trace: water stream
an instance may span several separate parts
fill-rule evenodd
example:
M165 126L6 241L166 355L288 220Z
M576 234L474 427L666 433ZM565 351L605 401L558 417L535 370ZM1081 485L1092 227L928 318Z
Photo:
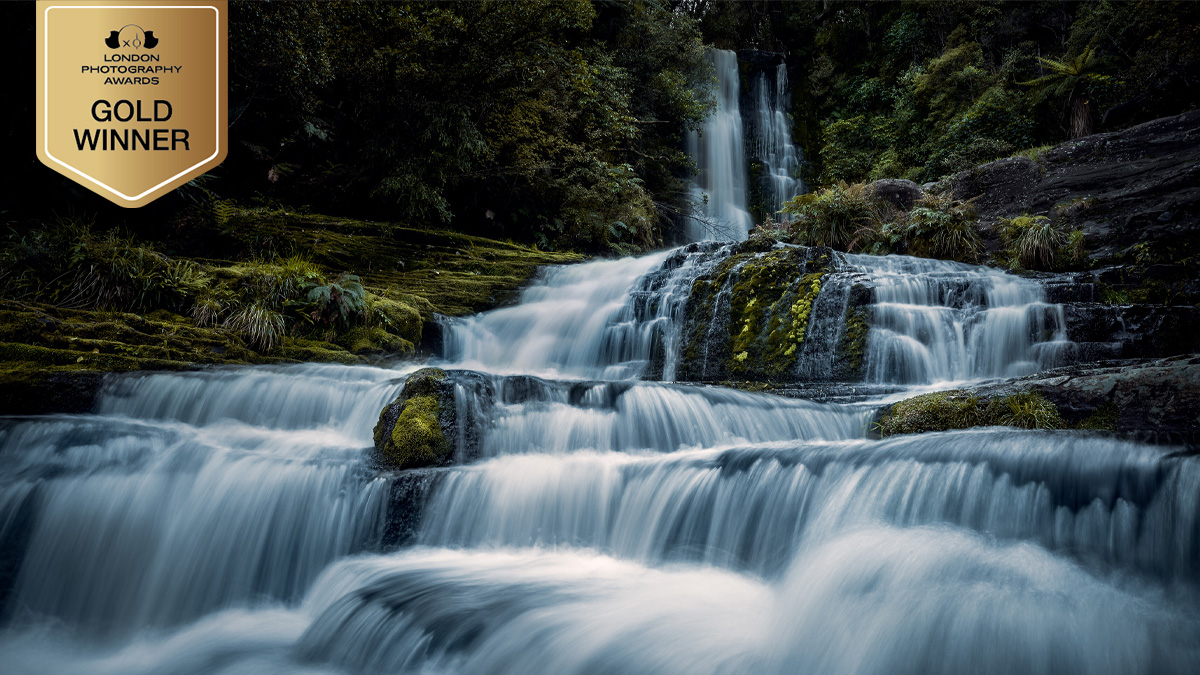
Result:
M448 330L444 367L478 370L484 389L458 388L459 404L487 410L478 427L481 460L462 466L395 474L377 471L368 450L376 417L417 364L389 368L305 365L113 377L91 414L0 419L0 662L11 673L1195 673L1200 664L1200 460L1174 449L1074 431L1044 432L996 428L869 440L866 429L878 402L817 403L672 380L691 283L729 254L728 246L709 244L617 261L602 261L548 270L511 306L453 323ZM1071 357L1070 328L1037 283L982 268L906 258L843 256L828 276L808 330L817 338L796 366L808 378L827 376L852 286L870 287L869 334L863 382L925 387L1032 372ZM400 517L416 522L412 541L396 542L388 529ZM396 487L416 477L423 488L399 500Z

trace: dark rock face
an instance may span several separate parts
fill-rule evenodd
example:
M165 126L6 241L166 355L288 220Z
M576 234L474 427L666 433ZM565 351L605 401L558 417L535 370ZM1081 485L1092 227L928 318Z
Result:
M1040 392L1057 406L1065 421L1071 424L1083 424L1096 415L1104 416L1106 408L1111 411L1112 431L1131 433L1158 442L1200 442L1200 356L1192 355L1155 361L1072 368L1049 372L1029 379L1025 384Z
M1099 260L1128 254L1131 247L1140 243L1172 262L1181 259L1185 249L1194 252L1200 237L1200 110L1154 121L1117 132L1093 135L1051 148L1032 159L1024 157L1005 158L955 175L939 184L961 199L973 199L984 229L994 226L998 219L1027 213L1045 215L1064 223L1068 229L1082 229L1090 257ZM1180 273L1192 278L1195 269Z
M399 472L391 478L391 485L387 520L381 544L386 549L409 545L416 542L426 502L444 469L414 469L412 470Z
M925 193L921 186L912 181L903 179L881 179L868 184L868 189L875 198L887 200L898 208L908 211L923 197Z
M6 374L0 384L0 414L14 415L56 413L87 413L94 408L95 402L104 385L105 373L93 371L42 371L30 369L22 371L12 371Z

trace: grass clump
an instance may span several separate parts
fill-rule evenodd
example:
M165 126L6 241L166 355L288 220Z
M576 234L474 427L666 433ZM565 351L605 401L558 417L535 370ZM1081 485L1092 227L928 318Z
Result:
M1059 250L1068 243L1068 235L1047 216L1025 214L1017 217L1000 220L1000 235L1008 249L1008 267L1043 270L1054 270ZM1081 236L1078 245L1082 246Z

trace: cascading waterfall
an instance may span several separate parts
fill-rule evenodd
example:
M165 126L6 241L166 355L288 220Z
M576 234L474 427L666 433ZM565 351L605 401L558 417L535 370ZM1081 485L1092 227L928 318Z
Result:
M764 72L757 74L752 90L756 107L755 114L756 118L753 157L759 161L763 168L763 187L764 209L770 214L777 214L786 201L806 190L799 176L802 158L798 150L792 143L792 126L788 116L790 104L786 64L780 63L775 68L771 78Z
M651 366L671 379L677 352L678 324L694 279L717 263L729 247L710 243L696 244L660 254L551 269L544 276L522 292L519 304L457 322L448 327L445 349L447 358L459 366L497 373L526 373L553 377L616 380L641 378Z
M997 270L947 261L899 256L875 256L839 254L838 272L871 287L874 295L866 357L866 380L877 383L917 384L1019 376L1067 363L1073 346L1066 334L1066 324L1061 305L1046 303L1041 285Z
M754 222L747 208L747 169L742 116L739 107L740 79L736 54L732 51L712 49L705 56L713 66L718 80L716 108L699 131L688 131L686 138L687 153L697 163L699 174L692 190L697 214L688 221L688 236L691 241L714 240L745 240Z
M473 408L481 460L469 465L380 474L367 451L376 417L413 368L318 366L259 367L113 377L92 414L0 419L0 664L13 673L532 673L1193 673L1200 665L1200 460L1187 452L1085 433L984 429L869 440L866 432L878 403L821 404L717 387L670 383L692 283L731 254L728 245L694 245L644 258L594 262L549 270L511 306L447 325L444 367L482 371L456 390L457 406ZM829 377L843 314L859 302L869 317L865 379L895 386L1007 376L1044 368L1071 353L1060 308L1046 302L1037 282L957 263L838 255L817 299L798 371ZM389 535L397 520L414 523L411 545Z

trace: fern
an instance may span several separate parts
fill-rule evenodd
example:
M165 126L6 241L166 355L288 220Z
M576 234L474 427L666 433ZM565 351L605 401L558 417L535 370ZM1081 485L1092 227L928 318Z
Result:
M313 304L311 318L316 324L344 329L348 329L360 323L365 319L367 306L366 301L366 292L361 283L360 278L355 275L343 274L335 282L314 287L307 294L308 301Z

